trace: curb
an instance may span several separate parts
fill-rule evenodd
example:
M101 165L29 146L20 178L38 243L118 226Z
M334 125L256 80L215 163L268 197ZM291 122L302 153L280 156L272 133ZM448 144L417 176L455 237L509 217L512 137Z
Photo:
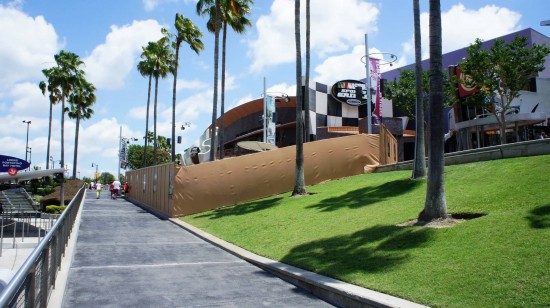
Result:
M311 272L257 255L214 236L206 232L176 218L169 218L170 221L203 239L279 277L284 280L308 291L329 303L339 307L428 307L410 301L357 286Z

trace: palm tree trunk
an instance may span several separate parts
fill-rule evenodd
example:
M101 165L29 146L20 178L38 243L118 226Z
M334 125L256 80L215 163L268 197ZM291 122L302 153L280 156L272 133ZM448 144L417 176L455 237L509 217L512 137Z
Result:
M295 0L295 33L296 55L296 160L295 181L295 185L291 196L306 194L305 185L303 150L303 134L302 111L303 100L302 99L302 80L301 76L302 74L301 67L302 63L301 59L300 34L300 0Z
M65 102L65 96L64 92L62 96L61 121L61 158L60 160L61 168L64 168L65 165L64 160L64 124ZM64 204L64 172L62 178L60 185L60 205L63 206Z
M144 146L143 163L143 167L147 167L147 157L148 137L149 114L150 105L151 87L152 79L152 75L153 74L149 75L148 90L148 95L146 111L146 128L144 138Z
M155 75L155 88L154 109L154 127L153 142L154 146L153 153L153 165L157 165L157 119L158 99L158 81L159 77Z
M175 62L174 73L173 92L172 113L172 130L171 157L171 161L174 162L175 160L175 149L176 145L175 141L175 128L176 100L176 95L177 77L178 73L179 51L180 45L177 41L176 46Z
M419 0L413 0L413 6L415 37L415 66L416 88L416 104L415 127L415 148L414 165L412 179L422 179L426 177L425 149L424 128L424 111L423 88L423 77L421 61L421 39L420 16Z
M72 174L73 179L76 179L77 169L78 146L79 134L80 116L77 115L76 122L75 135L75 139L73 163L73 176Z
M215 12L216 10L215 19L215 36L214 71L214 84L213 103L213 107L211 129L211 136L210 161L215 161L216 143L216 131L217 109L218 89L217 85L218 79L218 70L219 48L219 32L220 10L220 0L215 0Z
M225 84L225 76L226 54L227 30L227 23L224 23L223 27L222 44L222 64L221 97L220 123L219 138L219 147L220 151L219 156L222 160L224 156L224 116Z
M310 0L306 0L306 57L306 61L305 84L306 84L304 96L304 115L305 121L304 125L305 137L305 142L310 142L310 126L311 122L310 117L310 93L309 89L310 73Z
M50 149L51 137L52 119L53 107L53 103L50 99L49 123L48 133L47 148L46 166L46 170L50 168L49 164L50 162Z
M444 145L443 122L443 97L442 50L442 37L440 0L430 0L429 26L430 54L430 94L429 98L430 112L429 145L430 143L428 158L429 162L426 199L424 209L419 215L419 220L424 221L428 221L447 218L447 211L445 193L444 170Z

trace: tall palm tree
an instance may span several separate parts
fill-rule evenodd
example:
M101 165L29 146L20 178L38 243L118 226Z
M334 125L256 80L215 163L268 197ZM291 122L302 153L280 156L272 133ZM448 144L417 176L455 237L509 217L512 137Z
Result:
M221 84L221 96L219 142L220 151L219 156L221 160L223 158L224 128L225 93L225 78L226 56L227 30L229 25L236 33L244 33L247 26L252 26L252 23L247 19L245 15L250 14L250 9L249 4L253 4L253 0L220 0L220 15L222 31L222 67L221 71L222 75ZM215 11L215 4L213 0L199 0L197 4L197 13L200 15L209 15L210 19L207 23L207 29L214 34L216 30L214 21Z
M53 74L51 83L59 87L61 96L61 152L60 165L65 167L64 152L64 126L65 104L66 98L70 95L79 79L84 78L84 71L80 68L84 63L76 54L62 50L54 56L55 61L57 65L57 69L51 71L55 74ZM61 181L60 190L60 205L64 205L64 181Z
M303 151L303 134L302 111L303 100L302 99L302 81L301 79L302 71L300 31L300 0L295 0L295 33L296 55L296 158L295 181L295 185L291 196L299 195L303 195L307 193L305 189L304 164Z
M39 86L43 95L46 95L47 91L49 94L49 103L50 101L49 119L48 138L47 142L46 163L46 169L49 169L50 155L51 131L52 126L53 106L57 103L61 101L61 92L59 88L56 83L55 77L58 73L58 67L54 67L47 69L43 69L42 72L46 78L47 81L40 81Z
M142 52L140 56L142 60L138 63L137 68L141 75L145 77L146 75L148 78L148 92L146 112L146 125L144 137L144 144L143 163L143 167L147 167L147 163L146 158L147 157L146 153L148 145L148 137L147 139L148 134L149 116L150 104L151 92L153 72L154 68L150 59L151 55L150 56L151 50L145 47L142 47Z
M166 78L168 74L172 70L174 57L170 47L168 38L164 37L155 42L149 42L147 48L148 60L152 66L152 75L155 80L155 86L153 118L154 125L153 132L153 165L157 165L157 121L158 99L158 84L159 78Z
M310 94L309 88L310 76L310 0L306 0L306 52L305 50L306 62L305 83L306 85L304 95L304 124L305 138L305 142L310 142L310 114L309 110Z
M430 77L429 110L430 114L429 127L428 173L426 199L424 208L419 215L418 220L425 221L429 221L441 218L447 218L447 211L445 193L444 170L444 144L443 121L443 101L444 97L443 90L442 57L442 40L441 13L440 0L429 0L429 16L430 66Z
M213 108L211 126L211 135L210 162L215 160L216 143L217 113L218 105L217 107L218 99L218 86L219 54L219 34L222 22L221 1L223 0L215 0L213 3L212 0L200 0L197 2L196 9L198 15L204 15L209 14L210 18L206 25L209 31L214 33L215 37L214 68L214 83L213 104Z
M414 29L415 51L416 100L415 129L415 148L414 163L412 179L422 179L426 177L425 152L424 116L423 85L423 75L421 61L421 38L420 15L419 0L413 0Z
M95 103L96 99L95 92L96 88L84 79L79 79L73 91L69 97L70 107L66 109L67 115L72 119L76 119L75 138L75 143L73 163L73 173L72 177L76 179L77 169L78 147L79 136L80 119L90 119L94 112L91 106Z
M182 42L186 42L197 55L202 50L204 50L204 45L200 38L201 38L203 34L198 27L194 25L190 19L183 17L181 13L176 13L175 20L175 24L176 34L174 35L175 39L172 46L175 51L175 55L173 71L174 80L173 83L172 117L172 134L171 157L174 162L176 157L175 152L175 125L176 103L176 93L179 59L179 50ZM162 29L162 32L169 37L173 36L165 29Z

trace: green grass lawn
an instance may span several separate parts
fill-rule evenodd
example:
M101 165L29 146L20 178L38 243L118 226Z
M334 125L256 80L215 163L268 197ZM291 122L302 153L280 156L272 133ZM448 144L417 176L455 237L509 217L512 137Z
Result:
M415 219L423 207L426 193L426 181L409 181L411 171L401 171L361 175L333 181L306 188L312 195L291 199L288 193L181 218L185 221L221 238L260 255L354 284L431 306L450 307L541 307L550 305L550 155L446 166L445 173L447 206L450 213L477 213L486 215L446 228L438 229L418 226L400 227L399 224Z

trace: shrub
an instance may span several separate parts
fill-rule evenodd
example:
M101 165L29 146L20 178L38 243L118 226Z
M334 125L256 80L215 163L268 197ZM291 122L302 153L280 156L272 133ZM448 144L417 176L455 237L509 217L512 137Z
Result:
M61 214L64 210L66 207L67 206L51 205L47 205L46 208L46 213L53 214Z

